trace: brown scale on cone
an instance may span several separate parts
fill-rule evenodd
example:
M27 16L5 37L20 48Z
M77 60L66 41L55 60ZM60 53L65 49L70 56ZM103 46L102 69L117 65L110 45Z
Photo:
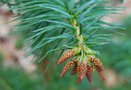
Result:
M86 75L89 82L92 83L92 76L93 70L93 66L89 66L88 64L87 68L87 72Z
M98 59L94 59L94 64L96 68L100 71L103 71L104 69L102 64L100 60Z
M80 64L77 69L78 74L78 78L81 80L84 79L85 76L87 71L87 63L80 63Z
M97 59L94 59L94 64L95 66L102 65L102 64L99 59L95 58Z
M92 57L90 58L91 64L92 62L95 66L102 65L102 64L99 59L94 57L93 59Z
M60 76L64 76L69 69L74 65L74 61L69 61L65 66L62 71Z
M65 52L60 58L57 63L58 64L60 64L64 62L68 59L74 55L75 55L75 51L74 53L73 50L69 50Z

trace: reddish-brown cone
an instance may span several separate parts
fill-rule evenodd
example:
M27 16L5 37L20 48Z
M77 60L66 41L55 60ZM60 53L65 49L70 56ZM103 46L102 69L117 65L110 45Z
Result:
M74 65L74 61L69 61L65 66L62 71L60 77L61 75L61 77L65 75L68 70Z
M87 64L85 63L79 63L81 64L77 67L78 77L80 80L83 80L86 74L87 70Z
M103 81L104 80L105 80L104 74L103 69L104 71L103 66L102 64L98 64L98 66L95 66L95 68L97 72Z
M96 67L95 68L96 70L102 80L105 80L103 69L102 71L98 69L100 68Z
M93 66L89 66L88 64L87 68L87 72L86 75L89 82L92 83L92 76L93 70Z
M95 68L97 72L103 81L104 79L105 81L104 72L103 74L104 69L102 64L99 59L94 59L94 62L93 60Z
M72 56L75 55L75 52L71 51L73 50L69 50L65 52L64 53L60 58L57 63L57 64L61 64L62 63L68 59Z
M71 75L73 75L77 73L77 68L78 66L76 61L73 69L72 68Z

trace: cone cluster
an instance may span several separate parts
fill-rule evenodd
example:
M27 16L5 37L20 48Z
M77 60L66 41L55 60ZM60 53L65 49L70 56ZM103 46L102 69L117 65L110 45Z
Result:
M103 70L104 72L103 66L101 62L98 58L95 57L90 55L89 57L89 55L87 56L82 60L78 59L79 58L74 58L74 59L68 62L67 62L62 71L60 75L62 77L64 76L71 67L73 67L72 72L71 70L71 75L73 75L77 74L78 79L78 83L82 83L81 82L84 78L86 76L89 82L92 83L92 74L94 70L95 69L102 80L105 80ZM70 58L73 57L75 57L76 54L79 53L78 51L74 50L70 49L72 50L69 50L65 52L64 53L60 58L57 63L58 64L60 64L64 62Z

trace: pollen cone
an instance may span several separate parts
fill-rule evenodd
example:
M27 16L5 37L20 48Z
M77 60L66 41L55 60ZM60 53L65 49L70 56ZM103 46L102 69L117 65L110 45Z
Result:
M77 66L78 68L77 62L76 62L73 69L72 68L71 75L73 75L77 73Z
M92 83L92 76L93 70L93 66L89 66L88 64L87 68L87 72L86 75L89 82Z
M74 61L69 61L65 66L62 71L60 77L61 75L61 77L65 75L68 70L74 65Z
M86 74L87 70L87 64L85 63L80 63L80 64L77 69L78 74L78 78L81 80L83 80Z
M96 66L95 68L97 72L102 80L105 80L104 74L103 67L99 66Z
M58 64L60 64L64 62L68 59L74 55L75 55L75 52L73 50L69 50L65 52L64 53L60 58L57 63Z
M102 63L101 64L100 60L96 59L94 61L95 68L97 72L102 80L105 80L104 73L104 69Z

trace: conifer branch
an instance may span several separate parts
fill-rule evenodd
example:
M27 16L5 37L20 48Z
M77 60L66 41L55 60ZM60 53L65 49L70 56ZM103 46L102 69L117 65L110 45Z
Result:
M98 53L96 51L92 50L92 46L96 46L105 44L109 41L108 36L111 34L107 34L106 31L100 31L106 28L106 30L114 28L118 28L120 26L109 23L108 23L102 20L103 17L109 14L114 14L118 13L121 9L116 7L108 6L106 6L106 3L110 3L106 0L53 0L37 0L25 1L27 0L20 1L15 0L16 4L9 8L13 11L16 12L16 10L19 14L18 18L15 20L20 20L20 24L19 22L16 26L17 30L16 32L24 37L27 41L26 43L32 48L27 55L34 54L35 54L38 60L42 61L46 57L50 58L54 61L54 57L49 57L55 52L59 50L65 50L61 56L57 63L60 64L64 62L69 59L71 60L68 62L72 61L72 60L76 62L72 64L69 66L71 64L67 64L63 74L60 76L64 76L66 70L66 72L73 65L77 66L78 79L79 83L86 75L89 82L92 82L92 76L91 78L92 71L93 69L97 69L96 70L102 79L104 80L103 69L101 61L94 55ZM95 32L98 31L99 29L99 32ZM85 70L87 71L82 71Z

